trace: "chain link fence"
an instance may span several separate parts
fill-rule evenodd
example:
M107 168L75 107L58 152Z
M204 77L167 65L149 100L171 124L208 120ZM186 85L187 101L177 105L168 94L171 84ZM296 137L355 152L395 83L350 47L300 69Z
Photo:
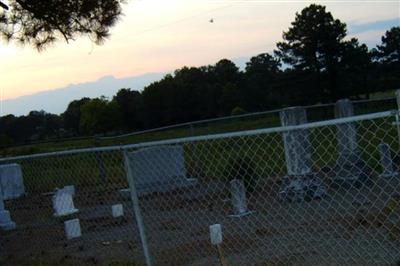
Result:
M168 139L215 134L248 130L259 129L267 127L276 127L280 126L280 120L279 115L283 108L278 109L248 113L189 122L132 132L120 135L102 136L92 136L57 139L53 139L9 145L0 147L0 158L20 155L53 151L60 151L66 149L75 149L87 147L121 145ZM359 115L384 111L397 108L395 97L388 98L360 100L352 100L354 107L354 114ZM307 112L309 122L322 121L334 118L334 109L335 103L322 103L311 105L303 106Z
M221 223L223 239L219 247L227 265L284 265L288 264L325 265L368 264L379 265L396 264L400 259L399 129L397 111L387 111L353 117L353 110L345 102L332 113L338 118L310 123L304 108L289 108L281 111L279 119L282 126L277 127L110 147L104 147L16 157L1 160L0 175L12 164L15 169L22 168L24 196L8 196L7 191L16 189L19 185L2 184L5 207L17 229L0 232L0 258L5 265L21 265L39 262L88 265L125 263L129 265L219 265L218 248L210 243L209 225Z

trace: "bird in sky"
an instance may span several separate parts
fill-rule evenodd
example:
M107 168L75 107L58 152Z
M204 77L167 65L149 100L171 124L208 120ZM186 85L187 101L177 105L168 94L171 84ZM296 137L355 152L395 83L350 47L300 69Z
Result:
M212 18L208 21L211 23L215 22L214 21L214 19Z

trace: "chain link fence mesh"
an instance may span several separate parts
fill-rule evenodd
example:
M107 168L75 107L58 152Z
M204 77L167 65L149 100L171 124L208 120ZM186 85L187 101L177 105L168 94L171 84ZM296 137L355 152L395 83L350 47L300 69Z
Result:
M65 264L89 264L129 263L133 265L144 265L146 261L134 207L126 170L130 169L136 191L149 252L154 265L219 265L217 249L210 242L209 226L217 223L222 225L223 241L221 245L227 265L325 265L368 264L379 265L396 264L400 259L400 254L399 133L395 124L397 112L385 112L374 115L300 125L299 121L283 127L188 138L116 147L111 147L28 156L3 160L1 164L18 163L22 170L26 195L16 199L5 201L5 209L10 211L12 220L18 225L15 230L0 232L0 257L5 264L20 265L41 261ZM58 194L54 190L71 185L75 187L73 203L78 212L64 216L54 216L53 198ZM67 240L64 229L64 221L79 218L82 237ZM113 205L123 206L123 216L112 215Z

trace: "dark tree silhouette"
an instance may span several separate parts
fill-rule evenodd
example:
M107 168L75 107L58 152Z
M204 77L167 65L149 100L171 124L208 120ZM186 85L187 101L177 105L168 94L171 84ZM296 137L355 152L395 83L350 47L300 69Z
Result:
M381 38L381 44L377 46L377 48L372 50L372 54L375 62L375 79L374 83L377 89L382 91L384 90L395 89L399 88L400 84L400 27L394 27L384 33L386 34Z
M81 111L81 107L85 104L90 101L90 100L91 99L86 97L79 100L75 100L70 102L66 110L62 115L64 123L64 128L68 130L70 130L75 134L80 134L80 127Z
M116 22L121 14L121 5L124 0L24 0L8 0L8 10L4 8L0 8L0 36L7 41L15 41L24 44L30 44L40 51L50 44L63 38L67 42L74 39L80 35L86 35L94 42L98 44L102 43L109 35L109 30Z
M113 98L113 102L114 100L118 105L122 114L124 128L132 130L135 129L139 129L143 128L140 115L142 111L143 106L142 102L142 98L140 92L133 90L124 88L119 90Z
M81 130L87 134L103 134L120 128L122 119L121 113L119 107L117 103L113 101L108 101L105 97L101 97L92 99L81 106L81 115L80 124Z
M332 102L340 98L355 96L361 94L368 94L374 91L374 84L371 80L372 67L370 55L366 44L360 44L356 38L346 41L344 39L347 33L346 24L334 18L330 12L327 12L324 6L312 4L296 14L295 20L289 30L283 33L283 37L284 41L277 44L278 50L274 51L289 67L289 71L286 71L285 76L294 78L298 88L302 90L302 99L312 99L313 102L319 101ZM288 93L292 96L298 94L290 88L293 87L287 83L283 86L289 89ZM294 72L290 73L291 68Z
M307 70L318 72L329 68L338 61L338 57L342 48L342 41L346 35L346 25L337 19L334 19L331 13L326 11L324 6L313 4L305 8L300 13L296 13L295 21L291 23L292 27L287 31L283 33L283 37L284 41L277 43L278 50L276 52L281 58L283 62L298 69Z
M383 62L388 63L400 63L400 27L394 27L384 33L386 34L381 38L382 44L377 46L377 49L374 49L373 53L374 53L376 59Z
M280 60L267 53L263 53L253 57L246 63L245 74L245 90L241 92L241 97L244 102L244 106L247 111L257 111L278 106L280 101L282 100L280 92L274 89L273 85L281 73L280 69L281 65Z
M337 77L337 92L340 97L349 97L361 94L368 94L374 91L375 89L370 79L370 75L372 68L371 54L369 53L368 48L365 44L360 44L356 38L352 38L351 40L345 42L340 57L340 61L338 64L339 74Z

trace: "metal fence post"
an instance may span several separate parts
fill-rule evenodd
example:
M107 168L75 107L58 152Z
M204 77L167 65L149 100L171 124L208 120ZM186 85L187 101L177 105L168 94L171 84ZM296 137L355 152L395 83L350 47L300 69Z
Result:
M400 144L400 116L399 118L400 114L399 115L400 111L400 89L397 89L395 93L396 97L397 107L397 112L395 116L396 122L395 122L396 124L398 136L399 146Z
M98 166L100 179L104 182L107 181L106 173L103 161L100 153L95 152L95 156L97 165ZM94 141L96 147L100 145L100 140L96 135Z
M125 170L129 185L131 199L133 204L133 208L141 240L143 250L147 266L152 266L151 254L150 254L148 245L147 238L145 231L145 228L142 215L141 216L141 211L139 203L139 200L137 192L135 185L133 174L130 166L128 154L126 150L121 150L123 151Z
M0 181L0 211L4 210L5 208L3 197L2 186Z

